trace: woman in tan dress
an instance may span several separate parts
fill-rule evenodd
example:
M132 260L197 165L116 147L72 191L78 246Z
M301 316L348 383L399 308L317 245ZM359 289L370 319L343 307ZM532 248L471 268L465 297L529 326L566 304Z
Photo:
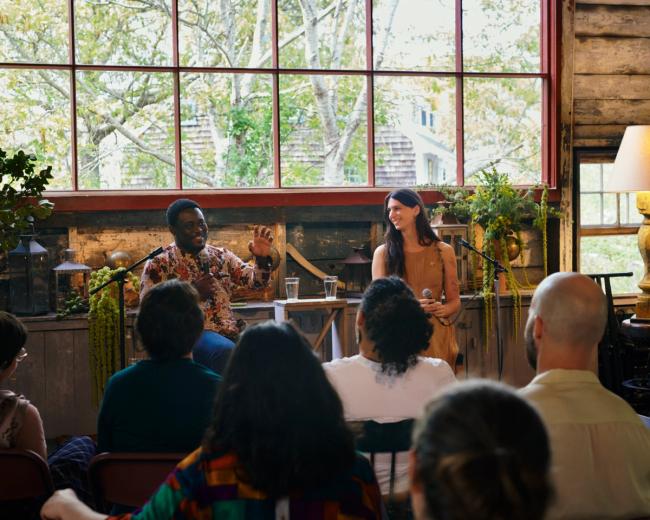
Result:
M430 314L434 330L429 346L423 355L443 359L455 370L458 347L456 340L454 326L450 324L450 319L460 308L460 299L456 267L456 258L453 248L440 240L430 227L423 201L417 193L409 189L399 189L388 194L384 203L386 227L385 244L379 246L374 252L372 266L372 279L393 275L401 276L414 292L425 312Z

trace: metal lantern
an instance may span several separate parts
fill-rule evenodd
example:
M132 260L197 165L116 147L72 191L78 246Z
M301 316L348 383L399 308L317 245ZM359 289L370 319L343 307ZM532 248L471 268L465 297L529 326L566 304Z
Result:
M88 290L91 268L83 264L75 262L75 251L67 248L64 252L64 262L54 268L53 269L55 277L55 308L57 312L62 312L65 308L65 303L68 298L75 294L84 299L88 299Z
M8 254L8 262L10 281L10 288L9 301L10 309L14 314L27 315L46 314L49 310L49 273L48 254L47 250L34 240L33 235L21 235L19 245Z
M353 248L353 252L346 259L342 261L344 265L340 278L346 283L346 296L353 297L361 297L371 279L371 260L366 257L362 252L363 248Z
M456 241L457 237L467 240L468 236L468 225L460 223L453 215L446 214L444 215L436 215L431 222L431 227L440 239L453 247L456 256L457 264L457 275L459 279L461 292L468 289L468 250Z

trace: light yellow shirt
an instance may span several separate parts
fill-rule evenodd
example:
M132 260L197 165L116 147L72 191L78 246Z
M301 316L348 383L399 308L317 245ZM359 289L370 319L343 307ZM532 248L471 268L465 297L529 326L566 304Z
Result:
M637 518L650 515L650 433L633 409L622 399L604 388L594 374L588 371L555 369L536 376L530 384L520 390L521 394L536 406L548 428L553 458L553 477L556 489L556 501L548 512L547 519L584 519Z

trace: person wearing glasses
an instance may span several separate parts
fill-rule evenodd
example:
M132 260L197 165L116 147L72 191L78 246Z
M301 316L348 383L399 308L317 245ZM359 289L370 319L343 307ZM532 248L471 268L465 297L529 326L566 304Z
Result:
M0 392L0 448L15 448L32 450L47 461L47 453L43 425L38 409L24 397L4 387ZM27 357L27 352L24 346L27 339L27 331L24 325L11 314L0 311L0 365L0 385L5 386L15 371L19 363Z

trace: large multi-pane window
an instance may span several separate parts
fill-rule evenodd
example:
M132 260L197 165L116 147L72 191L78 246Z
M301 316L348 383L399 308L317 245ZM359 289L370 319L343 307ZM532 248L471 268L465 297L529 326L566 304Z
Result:
M477 171L495 165L519 185L548 181L548 150L551 79L548 32L552 1L543 0L0 0L0 149L26 149L55 168L51 188L64 190L264 188L319 186L344 187L471 184Z
M634 272L632 277L618 277L612 279L612 289L614 293L636 293L640 291L637 285L643 276L643 262L638 248L637 237L638 228L643 218L636 208L636 198L634 193L606 192L607 179L613 174L615 152L591 153L577 152L577 159L579 194L579 223L578 234L579 270L584 273L615 273Z

